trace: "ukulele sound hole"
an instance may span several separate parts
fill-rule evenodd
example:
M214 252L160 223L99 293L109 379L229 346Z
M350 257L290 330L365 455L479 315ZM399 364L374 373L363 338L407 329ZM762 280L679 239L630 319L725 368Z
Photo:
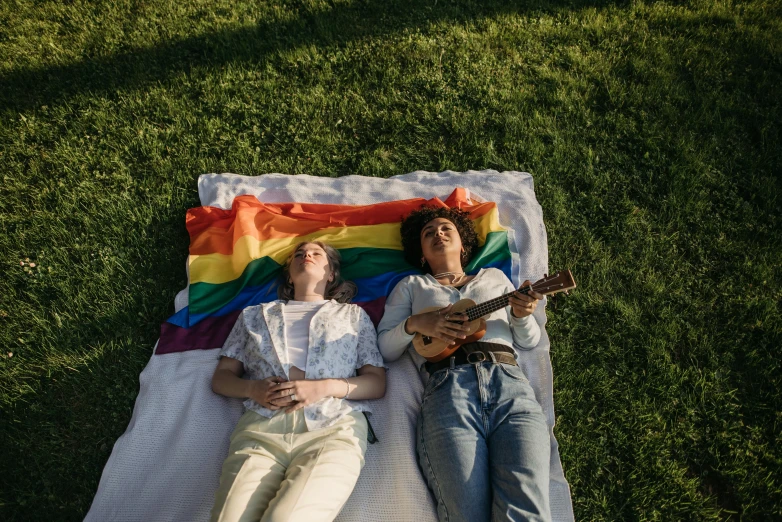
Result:
M424 345L428 345L432 343L432 338L428 336L422 336L423 342Z

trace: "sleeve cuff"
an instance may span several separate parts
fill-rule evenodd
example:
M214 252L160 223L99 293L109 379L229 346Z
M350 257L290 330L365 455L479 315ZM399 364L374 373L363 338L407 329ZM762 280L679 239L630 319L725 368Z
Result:
M397 335L401 342L402 340L406 345L411 343L415 336L415 333L409 335L405 330L405 325L408 318L407 318L397 326Z
M524 327L528 329L530 328L530 321L536 322L532 314L528 316L520 318L514 316L512 312L510 313L511 325L514 327Z

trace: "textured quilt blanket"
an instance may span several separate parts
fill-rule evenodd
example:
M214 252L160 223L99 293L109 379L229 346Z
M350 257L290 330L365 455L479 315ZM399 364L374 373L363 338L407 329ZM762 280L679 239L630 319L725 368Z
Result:
M271 174L254 177L225 174L199 177L200 207L188 211L186 220L191 242L187 266L190 285L175 298L176 313L162 325L160 338L140 380L140 391L128 429L118 440L104 470L94 502L85 520L207 520L231 432L242 411L241 401L214 395L209 384L218 353L241 308L276 299L274 285L284 260L300 240L324 240L341 250L344 276L356 282L359 292L354 301L365 309L376 324L381 317L386 296L400 279L417 271L402 258L399 219L423 203L461 207L469 212L479 233L480 250L466 270L472 274L487 266L500 268L517 284L525 279L537 280L548 269L545 229L529 173L484 171L461 173L414 173L389 179L349 176L337 179ZM338 519L342 521L436 520L435 509L415 461L414 427L423 386L412 359L405 357L389 365L387 395L373 403L372 423L380 442L368 448L367 462L355 490ZM523 352L520 360L553 429L554 417L544 306L535 313L545 332L537 348ZM569 489L563 475L556 441L551 431L551 501L554 520L573 520Z

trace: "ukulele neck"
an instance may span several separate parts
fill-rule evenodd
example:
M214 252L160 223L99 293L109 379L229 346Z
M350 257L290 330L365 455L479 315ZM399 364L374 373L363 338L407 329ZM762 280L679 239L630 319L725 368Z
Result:
M510 298L514 292L509 293L476 305L465 310L463 313L467 314L469 321L473 321L479 318L490 314L507 306ZM518 289L517 291L522 294L527 295L532 288L532 285Z

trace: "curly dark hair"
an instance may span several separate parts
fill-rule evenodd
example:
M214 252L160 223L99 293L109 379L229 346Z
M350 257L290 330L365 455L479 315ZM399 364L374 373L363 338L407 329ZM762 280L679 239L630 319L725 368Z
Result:
M423 256L420 234L426 224L437 218L443 218L452 222L457 229L463 245L464 251L461 257L461 263L462 267L466 266L478 246L478 238L473 222L469 217L469 213L458 208L431 207L425 206L410 213L401 223L401 233L404 256L408 263L430 274L431 269L428 263L421 267L421 260Z

